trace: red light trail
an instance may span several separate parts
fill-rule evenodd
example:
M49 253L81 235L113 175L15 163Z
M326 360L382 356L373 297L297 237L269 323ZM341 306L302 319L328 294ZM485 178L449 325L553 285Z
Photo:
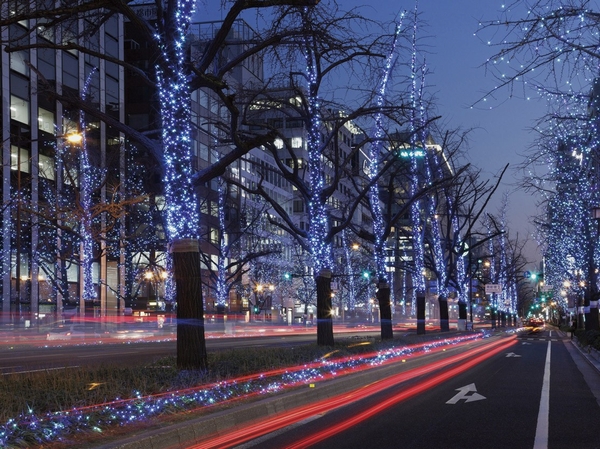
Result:
M508 341L504 340L497 341L420 367L414 368L352 391L269 417L266 421L260 421L259 427L255 421L226 434L217 436L198 444L189 447L195 449L223 448L235 446L267 434L306 419L316 414L324 413L352 403L408 380L432 373L445 367L460 362L464 362L459 365L429 377L421 382L396 394L376 405L365 410L359 415L338 423L319 433L307 437L289 448L304 448L328 438L402 401L429 389L473 367L516 343L516 337L512 336Z

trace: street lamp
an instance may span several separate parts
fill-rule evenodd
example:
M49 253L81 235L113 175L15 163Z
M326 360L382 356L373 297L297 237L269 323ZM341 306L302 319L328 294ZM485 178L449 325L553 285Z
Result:
M275 289L275 286L272 284L265 285L257 284L254 291L255 299L255 303L253 308L254 313L258 315L265 305L267 305L267 299L272 299L272 293ZM267 297L266 295L268 291L271 294Z

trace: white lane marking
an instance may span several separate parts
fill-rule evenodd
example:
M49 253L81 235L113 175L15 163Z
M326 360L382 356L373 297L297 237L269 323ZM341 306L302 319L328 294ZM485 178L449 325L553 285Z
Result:
M6 376L14 374L22 374L39 372L43 372L59 370L70 369L79 368L78 364L75 366L70 366L58 367L39 369L34 370L16 371L8 372L0 374L3 376Z
M110 352L105 354L109 355L113 355L132 354L139 354L139 352L137 351L128 351L124 352L119 352L112 353ZM98 354L93 354L91 355L82 355L76 356L79 358L93 358L98 356Z
M542 388L539 410L537 422L535 440L533 449L547 449L548 445L549 415L550 382L551 344L552 343L548 341Z
M235 449L247 449L258 445L280 434L282 434L294 428L299 427L312 421L320 418L325 415L321 413L321 414L314 415L290 425L277 430L262 436L256 439L247 442L241 445L235 446Z

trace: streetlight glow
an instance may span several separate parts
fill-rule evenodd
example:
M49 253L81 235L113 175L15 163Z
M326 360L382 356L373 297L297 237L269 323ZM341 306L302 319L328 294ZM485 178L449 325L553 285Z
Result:
M80 133L74 132L66 135L65 137L67 141L68 142L72 144L77 144L81 143L83 139L83 135Z

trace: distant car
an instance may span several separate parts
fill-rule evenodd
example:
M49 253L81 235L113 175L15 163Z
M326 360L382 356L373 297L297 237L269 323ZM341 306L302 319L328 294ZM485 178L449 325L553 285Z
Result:
M527 321L527 325L531 327L542 327L544 326L544 322L542 319L536 318L531 318Z

